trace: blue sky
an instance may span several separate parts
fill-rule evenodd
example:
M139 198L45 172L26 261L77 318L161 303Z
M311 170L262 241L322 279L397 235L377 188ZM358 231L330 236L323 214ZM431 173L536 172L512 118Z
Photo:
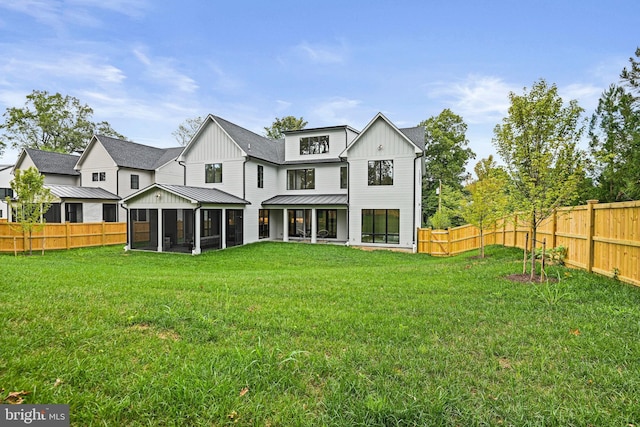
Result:
M640 43L640 4L639 0L467 1L456 0L440 1L326 1L82 0L0 0L0 111L24 105L26 95L37 89L76 97L94 109L94 121L108 120L112 127L134 141L161 147L178 145L171 134L185 119L213 113L260 134L277 117L292 115L309 121L308 128L346 124L361 130L379 110L400 127L414 126L448 107L469 125L467 135L477 158L469 164L496 152L491 142L494 127L507 114L509 91L520 93L540 78L556 84L564 101L575 99L591 115L603 90L619 80L619 74ZM7 149L0 163L13 163L19 152Z

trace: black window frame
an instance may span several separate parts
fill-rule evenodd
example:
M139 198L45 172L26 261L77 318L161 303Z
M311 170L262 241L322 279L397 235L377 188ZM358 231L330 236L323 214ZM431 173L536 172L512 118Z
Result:
M257 165L257 188L264 188L264 167L261 165Z
M270 237L269 224L269 209L259 209L259 239L264 239Z
M337 238L337 209L316 209L316 223L317 237L324 238Z
M400 209L362 209L361 214L361 243L373 243L396 244L400 243ZM397 232L389 229L390 225L397 225ZM390 212L392 216L392 221L390 221Z
M320 135L316 136L300 137L299 143L300 155L305 155L322 154L329 153L329 149L330 145L329 143L330 139L330 135Z
M130 177L130 188L133 189L139 189L140 184L139 183L139 175L137 174L131 174Z
M315 189L315 168L306 168L304 169L291 169L287 170L287 190L300 190Z
M223 164L220 162L216 163L211 163L205 164L205 183L223 183Z
M344 166L340 166L340 188L343 189L347 189L348 187L348 167Z
M103 221L106 222L117 222L117 217L118 205L114 203L103 203Z
M368 163L368 186L389 185L393 185L394 175L394 170L393 160L369 160Z
M65 223L83 223L83 203L65 203Z

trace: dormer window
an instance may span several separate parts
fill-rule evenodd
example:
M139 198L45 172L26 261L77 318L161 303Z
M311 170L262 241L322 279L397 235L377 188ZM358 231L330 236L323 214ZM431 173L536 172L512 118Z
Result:
M329 135L321 135L323 136L303 137L300 138L300 155L318 154L329 153Z

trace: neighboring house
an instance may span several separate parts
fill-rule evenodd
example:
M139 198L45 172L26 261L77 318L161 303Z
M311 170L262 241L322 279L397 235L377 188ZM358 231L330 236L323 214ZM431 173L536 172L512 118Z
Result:
M184 168L175 160L184 147L166 148L158 148L95 134L76 163L75 168L80 175L79 186L86 188L101 188L121 197L126 197L155 183L168 184L184 184ZM124 222L127 214L123 209L119 209L117 216L118 220Z
M80 156L28 148L24 148L21 152L13 168L14 169L26 170L30 167L35 167L45 177L44 184L67 185L80 185L80 173L74 168L80 157Z
M79 156L27 148L22 151L12 170L24 170L34 166L44 177L44 186L50 189L54 197L54 201L44 216L45 221L49 223L105 222L116 222L118 218L117 214L120 197L102 188L86 188L80 187L81 179L81 173L74 168L81 157Z
M314 243L319 241L416 250L417 229L420 225L422 164L424 128L397 129L383 114L377 114L361 133L346 125L285 132L284 140L272 141L214 115L209 115L177 159L179 164L184 166L184 180L181 186L157 182L145 189L124 198L123 205L129 213L128 248L161 251L190 251L195 254L209 248L219 249L266 239L277 240L307 240Z
M13 197L13 192L11 188L10 183L13 178L11 174L12 169L14 165L0 165L0 220L6 220L8 217L8 209L7 205L5 201L7 197Z

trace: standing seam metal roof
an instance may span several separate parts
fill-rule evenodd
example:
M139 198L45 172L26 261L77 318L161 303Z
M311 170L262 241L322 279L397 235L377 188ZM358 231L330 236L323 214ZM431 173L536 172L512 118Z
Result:
M250 202L220 190L211 188L194 187L177 185L157 184L155 188L161 188L185 198L198 201L199 203L218 204L250 204Z

